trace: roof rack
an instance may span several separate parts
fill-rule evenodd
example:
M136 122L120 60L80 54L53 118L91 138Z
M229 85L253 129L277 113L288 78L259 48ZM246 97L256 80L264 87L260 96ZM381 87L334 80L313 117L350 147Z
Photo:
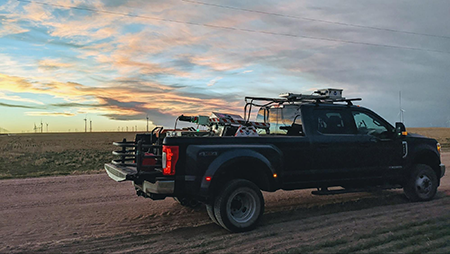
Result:
M342 93L343 89L339 89L327 88L314 91L315 94L309 95L289 93L283 93L279 95L281 98L255 97L245 97L246 104L244 108L244 118L247 122L250 118L251 110L252 106L263 107L268 107L274 104L279 104L301 102L312 102L317 104L322 103L346 102L349 106L353 105L352 101L360 101L362 98L355 98L347 99L344 97L342 97ZM268 103L262 104L257 104L253 101L265 101ZM246 112L248 108L248 113Z

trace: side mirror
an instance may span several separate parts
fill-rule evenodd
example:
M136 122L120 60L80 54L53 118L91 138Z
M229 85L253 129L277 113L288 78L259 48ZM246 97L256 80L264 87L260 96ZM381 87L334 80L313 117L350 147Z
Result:
M395 132L397 135L398 136L406 136L407 134L406 128L404 124L401 122L396 122L395 128L396 126Z

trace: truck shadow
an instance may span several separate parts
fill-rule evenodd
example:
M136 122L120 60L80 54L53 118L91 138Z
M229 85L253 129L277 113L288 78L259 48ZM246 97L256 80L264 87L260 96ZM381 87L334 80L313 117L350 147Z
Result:
M277 208L272 210L268 208L265 212L262 225L272 224L313 217L344 212L356 211L366 209L412 203L412 202L408 200L401 190L386 190L382 191L378 191L369 193L353 194L342 194L350 196L348 198L344 197L335 202L328 200L324 202L314 202L314 204L302 204L298 205L292 204L284 209ZM442 191L438 191L433 200L438 200L450 196L448 192Z
M275 224L333 214L344 212L349 212L381 207L398 205L411 203L400 190L386 190L369 193L349 194L338 195L341 197L335 199L332 197L315 197L321 200L305 203L300 196L297 201L282 202L278 202L274 205L271 201L266 202L266 206L265 213L259 227L269 226ZM198 233L205 234L211 234L215 235L228 234L229 232L215 224L211 221L205 211L203 206L191 210L192 212L210 222L193 228L182 227L174 229L170 234L179 234L186 237L186 231L193 235ZM444 198L449 197L450 193L443 191L438 191L434 200L438 200Z

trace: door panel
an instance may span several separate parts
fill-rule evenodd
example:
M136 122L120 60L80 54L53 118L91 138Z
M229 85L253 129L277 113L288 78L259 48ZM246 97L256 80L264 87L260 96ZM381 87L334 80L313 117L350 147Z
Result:
M362 164L362 169L365 175L372 175L380 178L384 178L392 174L394 174L401 169L402 161L402 146L401 141L395 137L392 127L381 118L373 113L355 110L353 110L352 115L354 119L358 135L363 140L362 147L364 151Z

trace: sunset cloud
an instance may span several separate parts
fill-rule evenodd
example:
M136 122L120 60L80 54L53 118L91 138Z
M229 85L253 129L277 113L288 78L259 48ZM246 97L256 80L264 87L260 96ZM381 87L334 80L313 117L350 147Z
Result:
M217 77L213 79L208 82L207 86L211 86L215 85L218 81L222 79L224 77Z
M317 88L332 87L343 88L345 97L364 97L363 103L385 116L392 122L397 120L398 91L402 91L408 124L442 126L446 124L450 106L447 96L449 75L449 54L434 52L426 49L445 52L450 48L447 4L443 2L424 3L414 0L405 4L386 0L376 1L350 1L336 5L318 1L218 1L213 4L200 4L193 1L142 0L128 1L84 0L30 1L4 0L0 6L0 105L8 116L23 119L66 116L62 122L80 123L84 114L101 119L105 127L128 121L145 121L147 114L154 124L172 125L177 115L208 115L213 111L243 114L243 96L275 97L282 92L310 92ZM8 123L7 130L22 130L19 123Z
M102 115L109 117L112 119L127 118L133 119L147 114L151 117L158 114L158 119L166 118L166 122L181 114L208 114L212 111L222 110L226 109L228 113L239 111L239 102L230 102L220 98L197 98L192 94L186 94L182 92L168 92L156 89L164 86L158 85L151 94L146 91L146 87L116 86L111 86L102 88L98 87L90 87L80 84L71 82L63 83L41 83L20 78L0 74L0 90L7 91L13 93L21 93L25 92L29 93L50 95L56 98L61 98L70 102L64 103L51 103L46 106L52 107L81 109L91 109L95 112L102 112ZM26 114L32 116L43 115L43 112L32 112ZM80 99L86 101L86 103L79 103ZM89 103L89 101L94 101L97 103ZM152 119L157 125L158 121ZM54 116L58 114L54 113L50 114ZM204 105L200 108L199 109L199 105ZM26 106L16 106L19 107L28 107ZM70 116L75 114L66 115L64 116Z
M13 104L9 104L0 102L0 107L18 108L24 108L29 109L36 108L38 107L29 106L21 105Z
M31 116L42 116L59 117L71 117L77 115L73 113L69 113L53 112L26 112L26 115Z
M32 99L20 97L20 96L7 95L1 92L0 93L0 100L4 100L13 101L29 103L38 104L43 105L44 103L43 102Z
M38 68L46 71L55 70L62 68L70 68L74 66L73 64L60 62L59 60L53 59L46 59L44 60L39 60L38 64Z

